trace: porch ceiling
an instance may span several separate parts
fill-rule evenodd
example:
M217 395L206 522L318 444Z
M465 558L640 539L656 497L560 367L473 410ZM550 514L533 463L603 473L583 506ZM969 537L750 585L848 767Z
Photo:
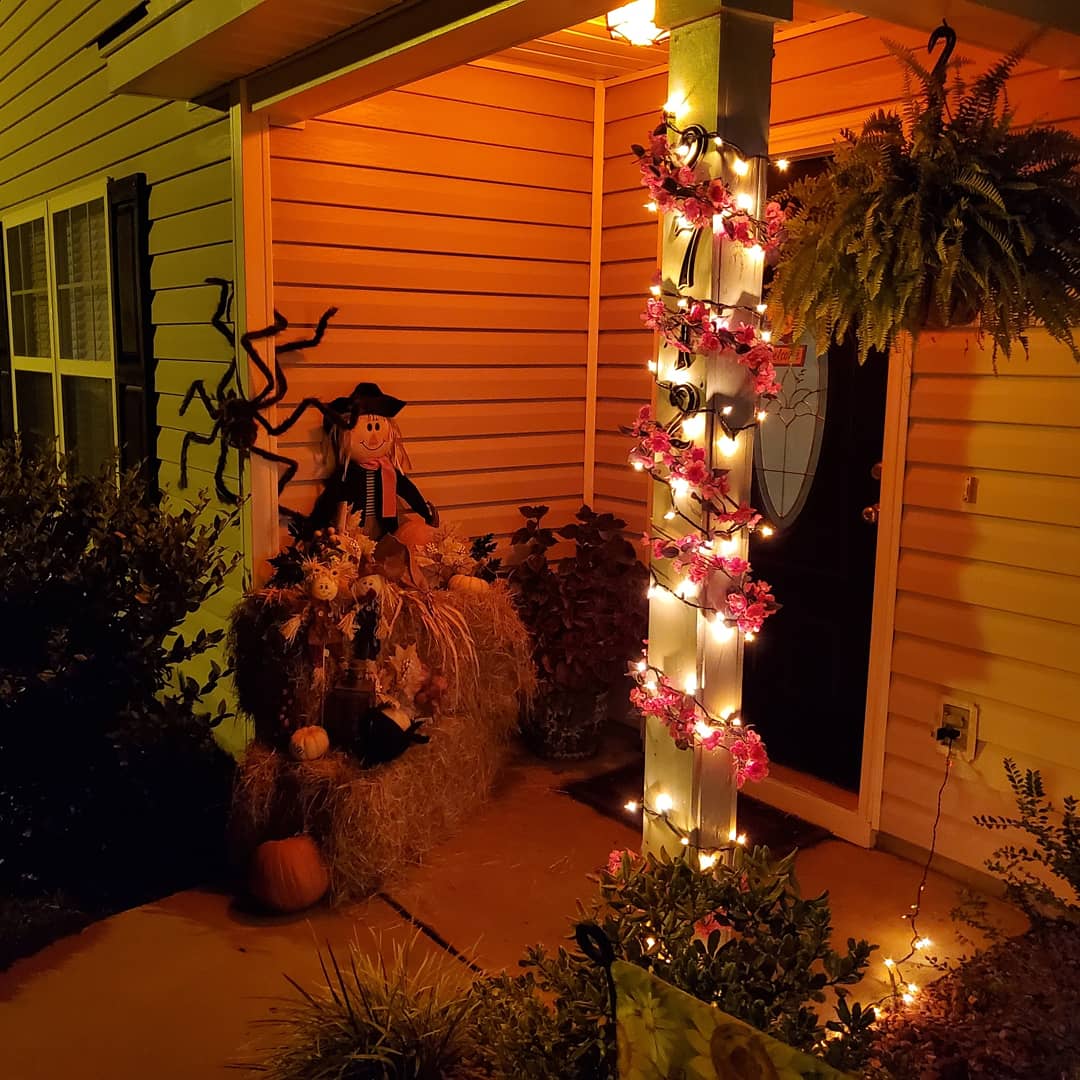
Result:
M110 90L193 101L235 80L273 64L398 5L406 0L199 0L157 0L149 5L148 14L105 51L108 55L108 74Z
M645 48L612 40L607 31L605 17L598 17L591 20L499 52L490 58L494 64L505 65L543 75L557 75L590 81L605 81L667 64L668 48L666 44ZM837 16L838 10L805 0L793 0L794 18L777 27L779 35L819 20Z

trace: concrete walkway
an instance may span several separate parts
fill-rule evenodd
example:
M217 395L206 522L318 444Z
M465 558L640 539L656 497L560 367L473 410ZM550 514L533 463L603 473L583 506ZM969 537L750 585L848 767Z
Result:
M260 918L239 911L228 896L195 889L104 920L18 964L0 977L0 1077L4 1080L188 1080L225 1076L229 1066L249 1061L260 1036L258 1023L288 991L284 973L306 984L319 980L315 946L329 942L342 951L353 938L365 949L377 948L372 931L386 942L407 940L415 931L393 907L379 898L335 912L319 909L296 918ZM509 768L493 800L427 862L387 889L392 899L488 970L514 966L526 945L539 941L556 945L565 935L577 898L593 894L588 878L615 847L638 846L638 830L600 815L554 790L575 773L520 761ZM797 872L805 895L831 892L836 942L864 936L881 946L880 957L903 954L909 936L900 917L914 896L920 868L888 854L862 850L833 839L801 853ZM956 884L931 874L920 928L946 953L959 951L947 914L956 901ZM857 996L868 1001L885 993L884 968L878 961Z

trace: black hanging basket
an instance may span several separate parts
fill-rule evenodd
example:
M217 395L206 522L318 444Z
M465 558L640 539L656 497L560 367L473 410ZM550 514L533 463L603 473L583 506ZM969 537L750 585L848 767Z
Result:
M608 713L608 691L574 693L553 688L541 688L535 699L522 709L521 732L526 745L538 756L550 760L580 760L595 756L599 748L601 735Z

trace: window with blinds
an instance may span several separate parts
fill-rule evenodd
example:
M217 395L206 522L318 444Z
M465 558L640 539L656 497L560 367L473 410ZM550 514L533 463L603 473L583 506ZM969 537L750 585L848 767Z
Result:
M88 189L41 203L4 218L3 227L10 339L14 429L26 440L40 445L52 444L71 459L73 469L85 473L97 472L111 460L116 449L115 382L109 242L104 184L98 184L92 194Z

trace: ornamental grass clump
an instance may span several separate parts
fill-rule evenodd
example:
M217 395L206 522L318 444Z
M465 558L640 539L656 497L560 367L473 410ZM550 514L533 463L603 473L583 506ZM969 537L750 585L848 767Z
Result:
M863 362L871 349L887 350L903 330L916 335L927 325L945 326L975 321L1007 357L1017 339L1026 347L1026 332L1037 323L1080 358L1074 332L1080 322L1080 137L1044 124L1017 129L1006 96L1007 83L1024 50L1013 51L969 84L957 76L948 88L905 47L886 42L905 69L906 100L903 116L881 109L871 114L858 134L846 130L823 174L793 184L787 195L788 230L769 297L772 320L798 336L809 329L823 346L854 332Z
M310 991L289 978L297 995L278 1008L276 1017L266 1022L279 1036L250 1069L278 1080L460 1080L485 1074L477 1072L474 1017L480 1001L470 992L467 970L451 958L435 959L428 953L417 960L419 934L404 944L394 946L389 960L380 957L381 941L376 936L371 953L354 943L344 964L329 947L325 958L320 954L323 984Z

